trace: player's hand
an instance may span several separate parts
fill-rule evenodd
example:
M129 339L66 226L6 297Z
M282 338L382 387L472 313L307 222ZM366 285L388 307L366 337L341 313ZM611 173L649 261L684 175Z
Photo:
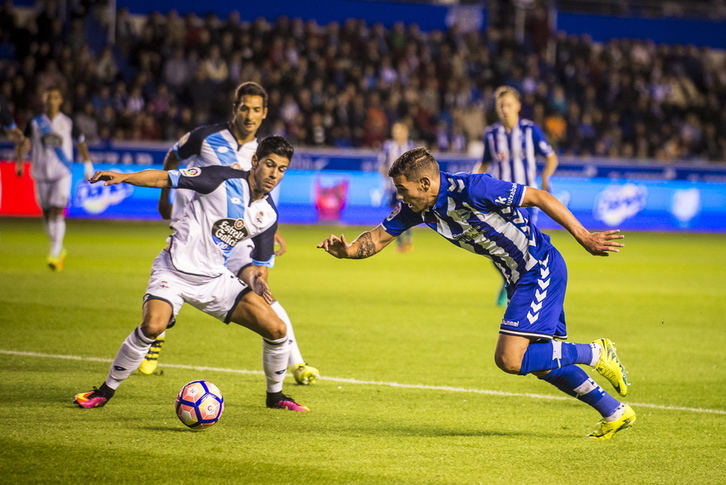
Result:
M274 252L275 256L281 256L286 253L287 249L286 246L286 242L279 232L276 232L274 236L274 244L279 248Z
M317 247L322 249L336 258L345 258L349 257L349 249L351 246L347 241L344 235L338 237L331 234L329 237L317 245Z
M625 247L623 243L615 242L615 240L623 239L625 236L621 234L619 229L597 232L590 233L588 237L580 242L587 251L596 256L609 256L608 252L619 252L619 248Z
M105 186L122 183L123 181L124 174L116 172L110 171L96 171L93 175L89 180L90 183L95 183L101 181L105 182Z
M24 168L23 169L23 164L16 164L16 171L15 169L16 176L21 177L23 176Z
M257 294L263 298L268 304L272 304L274 301L274 299L268 284L262 276L265 274L261 271L252 274L252 290Z

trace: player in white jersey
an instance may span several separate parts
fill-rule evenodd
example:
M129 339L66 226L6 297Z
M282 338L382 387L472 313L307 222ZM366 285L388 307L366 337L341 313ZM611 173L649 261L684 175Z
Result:
M227 269L227 259L237 245L248 239L255 240L255 259L272 260L274 248L274 234L277 228L277 209L268 194L282 179L293 155L293 147L281 136L271 136L262 140L252 160L252 170L248 172L225 166L215 166L166 171L150 170L126 174L109 171L96 172L90 182L106 181L106 185L121 183L147 187L192 189L195 194L168 240L168 245L155 260L144 300L142 323L125 340L114 359L105 382L97 389L75 395L74 402L82 408L103 407L113 396L117 388L141 363L155 338L175 322L175 317L185 302L226 323L233 322L248 328L263 337L263 366L267 383L266 407L306 412L310 410L282 393L283 382L289 356L287 325L270 306L274 299L260 269L251 267L238 278Z
M550 179L558 165L558 159L554 150L550 145L540 127L528 120L519 118L521 107L519 91L509 86L500 86L495 92L495 105L499 122L487 128L484 137L484 154L482 160L474 169L474 173L489 173L496 178L532 187L538 188L536 177L537 173L536 162L537 155L545 157L545 164L542 174L542 190L551 192ZM497 297L497 305L504 306L507 300L505 285L503 285ZM537 208L530 208L530 215L535 224L537 219Z
M258 145L256 134L267 113L267 93L258 83L246 82L237 87L233 104L233 117L230 122L200 127L194 130L175 143L165 158L164 170L176 169L183 162L187 167L224 166L232 166L246 171L250 170L252 157ZM296 381L302 385L312 384L319 376L319 371L314 367L307 365L301 354L288 314L279 302L275 301L271 305L276 312L288 325L288 341L291 349L289 366ZM267 267L271 268L274 264L274 258L269 261L261 262L253 258L254 244L251 240L247 240L233 251L227 261L227 266L231 272L237 275L251 266L264 268L264 278L267 279ZM169 189L163 189L159 201L159 211L164 219L170 219L172 228L175 228L194 195L194 191L181 189L176 190L173 206L169 201ZM138 370L146 375L152 374L156 369L161 351L166 341L166 335L164 331L154 342ZM275 240L281 248L274 255L281 255L285 250L285 240L276 231Z
M66 251L63 245L66 230L65 211L70 199L72 178L71 169L73 158L73 141L76 141L79 153L85 165L85 177L89 177L94 173L84 136L70 118L60 111L64 99L59 88L51 87L43 92L44 113L33 118L28 125L26 135L30 139L31 159L31 174L35 182L36 198L42 210L45 228L50 240L50 251L46 262L52 270L59 271L63 269L66 255ZM22 176L25 144L18 144L16 148L16 174Z
M385 141L378 159L379 170L385 179L386 196L388 199L391 209L395 208L398 204L395 187L391 184L387 175L388 171L397 158L407 151L415 147L414 143L409 139L409 128L404 122L400 121L393 124L391 131L392 138ZM408 252L413 249L412 242L412 231L408 230L402 234L397 238L398 250L401 252Z
M606 392L577 365L590 365L611 383L622 397L627 394L628 384L625 371L610 340L602 338L588 344L560 342L567 337L564 307L567 272L564 260L545 234L541 233L521 207L537 207L565 228L591 254L602 257L624 246L616 241L622 238L618 230L592 233L586 230L565 206L547 192L523 185L494 179L489 174L441 173L437 162L425 148L416 148L400 156L388 172L402 202L379 226L362 234L350 244L342 237L331 235L317 246L338 258L362 259L378 253L406 229L424 223L457 246L492 259L506 281L510 302L501 321L495 356L496 365L507 373L523 375L533 374L594 408L602 417L597 429L587 436L607 440L618 431L632 426L636 416L632 408Z

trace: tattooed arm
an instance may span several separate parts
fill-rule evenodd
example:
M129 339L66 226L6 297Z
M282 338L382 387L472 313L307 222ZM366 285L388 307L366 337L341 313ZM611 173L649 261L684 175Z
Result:
M357 259L361 259L369 257L379 252L396 238L386 232L381 224L373 229L363 233L351 243L348 243L344 235L339 236L331 235L317 246L337 258Z

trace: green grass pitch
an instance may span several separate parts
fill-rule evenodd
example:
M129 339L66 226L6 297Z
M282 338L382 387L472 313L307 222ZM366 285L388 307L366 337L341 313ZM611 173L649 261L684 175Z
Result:
M242 327L225 325L187 306L180 314L177 326L169 331L157 376L132 375L104 409L82 410L71 405L73 395L101 383L121 342L140 321L140 307L151 264L169 231L163 223L69 221L66 242L68 257L65 270L56 274L44 267L48 243L38 219L0 219L0 475L2 483L84 483L104 480L110 483L368 484L585 483L726 483L726 374L723 357L726 346L726 235L627 233L625 250L608 258L591 257L565 232L551 231L552 239L567 259L570 275L566 308L571 342L587 342L604 335L615 341L632 383L628 399L638 413L637 425L604 442L583 438L599 420L595 411L533 377L509 376L496 369L492 357L502 311L493 304L500 280L490 262L454 247L426 228L414 231L414 252L400 255L393 247L365 261L338 261L314 247L331 232L354 238L364 228L321 226L283 226L289 252L279 259L270 279L273 292L291 315L305 360L319 368L323 378L311 387L297 386L288 375L285 390L313 410L304 414L265 409L260 338ZM218 425L202 432L190 431L177 420L172 404L180 386L193 379L209 379L225 394L226 410Z

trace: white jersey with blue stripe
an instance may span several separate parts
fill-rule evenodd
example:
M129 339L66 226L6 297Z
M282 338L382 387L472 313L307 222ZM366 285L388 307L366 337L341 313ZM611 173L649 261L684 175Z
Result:
M32 175L35 180L43 182L55 182L71 175L71 164L73 160L73 141L80 143L84 141L83 135L74 124L70 117L62 113L58 113L52 120L45 114L38 115L32 119L28 126L27 136L30 138L31 148Z
M213 166L231 166L246 171L251 170L251 160L259 144L256 139L242 145L238 143L235 137L230 131L228 123L222 123L200 127L185 135L173 145L172 150L176 156L187 168ZM172 213L171 222L172 226L181 218L186 206L191 200L192 194L183 190L178 192L175 198Z
M553 248L547 235L542 233L530 221L526 212L519 210L527 189L525 185L498 180L487 174L455 173L441 172L441 183L436 203L432 208L422 213L413 212L408 205L401 203L382 224L389 234L397 236L409 228L422 223L426 224L452 243L462 248L491 259L509 284L514 284Z
M520 119L509 133L500 122L487 128L484 137L484 153L482 162L491 164L489 171L495 178L537 188L536 175L536 155L547 157L554 152L540 127L527 119Z
M215 277L225 272L227 260L235 247L243 241L250 239L256 244L251 257L261 266L274 259L274 235L277 229L277 210L269 195L252 202L248 180L249 172L225 166L199 167L168 171L172 188L191 189L195 193L180 219L174 226L175 231L170 237L169 251L175 268L183 273Z

